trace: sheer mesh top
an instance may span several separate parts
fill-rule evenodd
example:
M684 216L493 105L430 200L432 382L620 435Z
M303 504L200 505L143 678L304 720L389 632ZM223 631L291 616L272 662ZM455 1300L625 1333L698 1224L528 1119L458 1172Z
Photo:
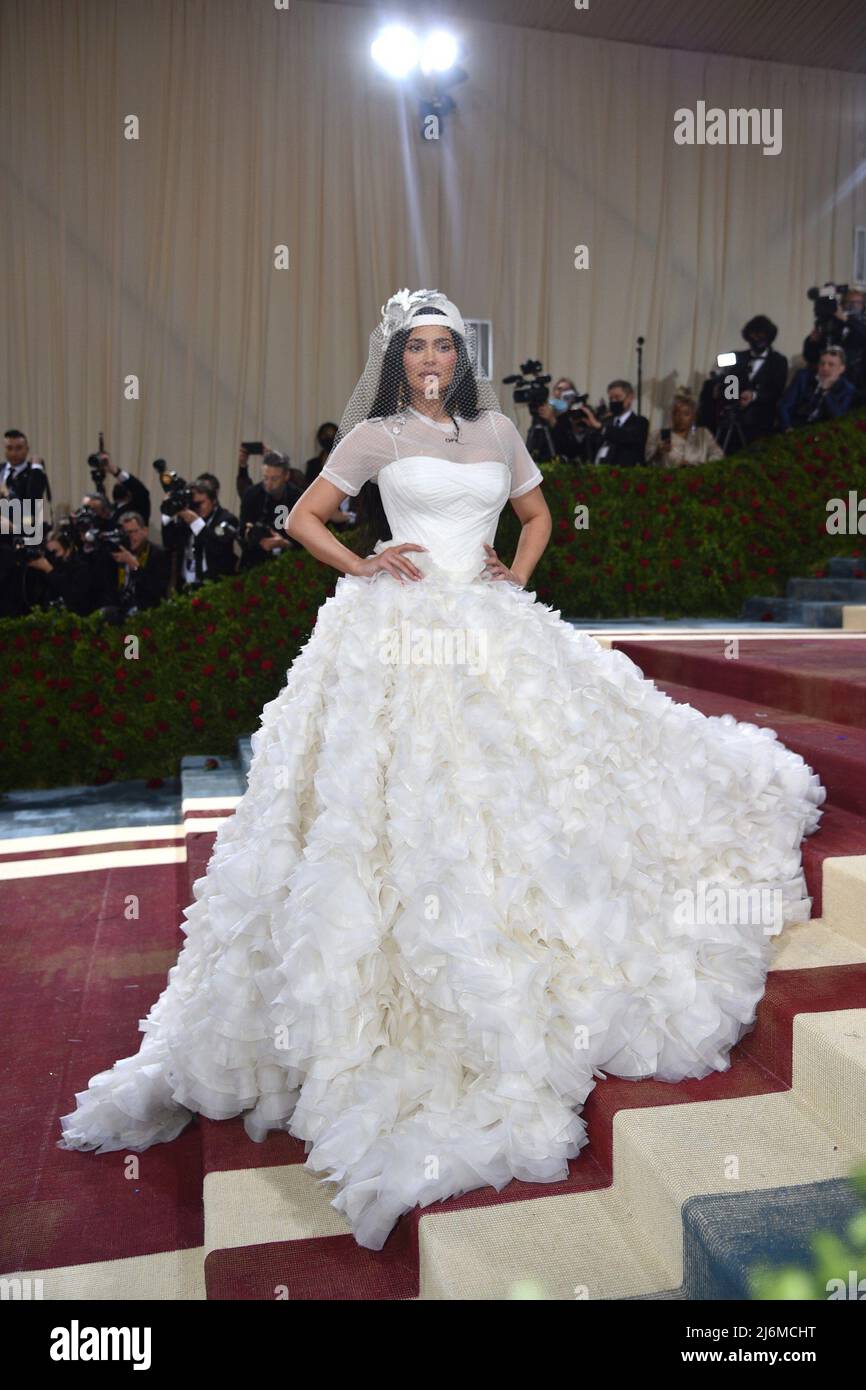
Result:
M468 465L493 461L505 463L510 473L509 499L520 497L542 482L543 477L511 420L499 411L485 410L474 421L457 416L457 430L450 419L444 422L434 421L410 407L404 414L361 421L335 446L320 474L349 496L355 496L366 481L377 479L379 471L390 463L411 458L439 459Z

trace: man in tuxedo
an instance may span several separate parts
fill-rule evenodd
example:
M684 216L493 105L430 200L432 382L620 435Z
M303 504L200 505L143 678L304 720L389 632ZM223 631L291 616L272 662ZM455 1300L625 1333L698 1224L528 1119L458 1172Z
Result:
M181 510L175 517L161 514L163 542L166 550L175 552L178 587L183 589L197 587L207 581L235 573L237 565L235 546L239 530L239 520L218 503L218 483L208 475L201 475L191 483L192 506Z
M736 351L736 365L708 378L701 391L698 422L718 437L723 424L722 411L728 403L723 393L724 380L728 375L737 377L739 391L736 423L740 428L732 434L733 444L730 450L774 432L778 403L785 389L788 372L788 359L771 347L778 333L777 327L766 315L756 315L742 328L742 336L748 344L748 349Z
M829 347L820 357L816 371L807 367L798 372L780 403L779 414L784 430L803 425L838 418L846 413L857 403L858 391L845 374L846 368L845 352L839 347Z
M634 392L631 383L622 379L616 379L608 385L607 392L609 413L602 422L587 405L583 407L583 415L593 436L595 463L619 467L631 467L645 464L645 453L649 427L648 419L633 412Z

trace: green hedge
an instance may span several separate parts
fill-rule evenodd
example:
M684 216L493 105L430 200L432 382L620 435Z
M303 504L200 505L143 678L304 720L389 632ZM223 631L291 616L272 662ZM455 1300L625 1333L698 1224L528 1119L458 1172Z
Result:
M338 575L306 554L290 552L260 569L172 600L116 629L97 619L47 611L0 623L0 786L6 789L174 776L181 756L192 753L230 754L238 735L256 728L263 704L278 692ZM571 617L669 616L736 616L747 595L782 593L788 576L819 572L829 556L866 550L856 536L832 536L826 530L826 504L831 497L866 496L866 418L850 417L845 421L769 441L753 454L695 468L622 470L573 466L560 461L545 466L545 495L554 518L553 539L532 580L539 598ZM519 527L509 507L497 533L497 549L510 561ZM589 529L574 529L575 507L588 506ZM139 637L138 659L125 656L128 634Z
M555 522L551 542L532 579L539 598L571 617L689 616L736 617L749 595L782 595L788 577L821 573L829 557L866 552L866 539L827 533L827 501L854 492L866 499L866 418L860 413L839 422L769 439L751 453L693 468L618 470L557 463L547 466L544 491ZM589 529L574 530L574 509L579 503L588 506ZM517 530L511 510L501 529L513 545Z

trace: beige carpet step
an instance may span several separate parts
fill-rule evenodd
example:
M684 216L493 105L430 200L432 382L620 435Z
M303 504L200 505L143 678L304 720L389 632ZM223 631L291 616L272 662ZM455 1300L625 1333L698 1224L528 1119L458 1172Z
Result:
M687 1198L700 1194L755 1190L843 1177L866 1155L863 1126L866 1121L866 1010L796 1017L794 1028L795 1091L751 1097L621 1111L614 1118L614 1179L611 1189L450 1213L426 1212L419 1225L422 1300L506 1300L528 1282L547 1299L618 1298L677 1288L682 1281L682 1207Z
M823 922L834 932L848 937L866 948L866 855L827 858L823 862L822 888L823 898Z
M204 1180L205 1253L215 1250L273 1242L352 1233L348 1223L330 1204L338 1189L298 1164L279 1167L241 1169L208 1173ZM834 912L832 926L826 917L788 927L774 940L773 970L800 969L866 962L866 936L862 942L837 929L839 922L850 927L859 921L858 893L866 904L866 855L862 860L830 859L824 861L824 893ZM600 1240L598 1271L588 1271L594 1285L599 1287L604 1265L616 1255L612 1268L621 1266L616 1239L619 1226L606 1226L609 1197L606 1193L584 1194L583 1201L601 1198L597 1221L599 1229L610 1229L610 1249ZM643 1261L638 1255L634 1288L640 1293L658 1277L658 1266L650 1250ZM531 1228L533 1202L506 1205L511 1214L524 1207L518 1219ZM545 1203L576 1200L568 1198L543 1198ZM462 1213L470 1224L475 1212ZM624 1288L630 1288L627 1272Z
M17 1279L28 1299L49 1301L202 1301L206 1298L202 1247L10 1274L3 1276L11 1289ZM11 1291L5 1297L16 1297Z
M795 970L866 963L866 943L860 943L850 936L832 930L824 917L800 924L788 925L773 941L773 953L770 966L771 971Z

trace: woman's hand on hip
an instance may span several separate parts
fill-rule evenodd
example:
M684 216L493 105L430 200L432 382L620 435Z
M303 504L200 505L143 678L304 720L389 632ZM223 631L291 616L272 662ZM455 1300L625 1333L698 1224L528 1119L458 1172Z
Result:
M483 574L486 578L499 581L503 580L511 582L522 588L524 582L499 559L493 546L485 543L484 548L487 553Z
M386 572L403 584L408 579L413 581L423 579L423 574L412 562L405 553L411 551L426 552L426 547L413 543L403 543L385 549L378 554L364 558L355 572L359 577L370 577L380 572Z

